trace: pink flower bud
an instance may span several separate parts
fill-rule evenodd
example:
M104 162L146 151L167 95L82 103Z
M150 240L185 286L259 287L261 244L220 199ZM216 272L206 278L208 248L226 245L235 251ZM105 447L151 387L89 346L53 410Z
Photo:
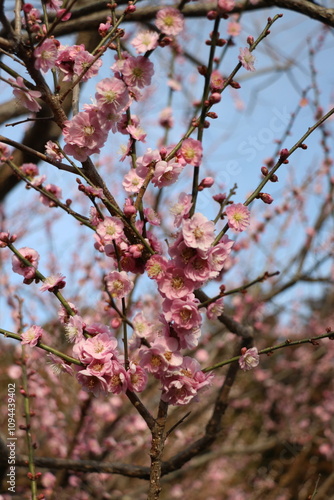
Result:
M14 243L17 238L17 235L15 234L11 235L10 233L6 232L0 232L0 248L5 248L7 245L8 244Z
M266 193L259 193L258 198L262 200L263 202L267 204L271 204L274 200L272 196L270 194Z
M217 11L211 10L212 11L208 11L207 15L207 19L210 20L214 20L216 19L218 14L217 15Z
M214 183L214 179L211 177L206 177L201 181L199 187L200 185L203 189L206 188L210 188Z
M261 169L261 173L265 176L267 176L269 172L268 168L264 166L262 166Z
M248 36L247 38L247 42L250 46L251 45L254 43L254 37L252 36Z
M241 85L237 82L232 80L230 83L230 86L235 89L240 89L241 87Z
M212 104L216 104L220 102L221 100L221 95L217 92L213 92L215 93L212 93L209 99L209 103Z
M121 319L119 318L113 318L111 322L111 327L115 329L117 329L121 324Z
M127 216L131 216L135 214L136 213L136 209L132 203L132 200L129 198L127 198L124 205L123 210L125 215Z
M279 152L280 156L280 160L284 160L283 161L287 159L289 155L289 150L285 148L283 149Z
M212 197L214 201L218 202L219 203L223 203L226 198L226 194L224 193L220 193L216 195L215 195Z

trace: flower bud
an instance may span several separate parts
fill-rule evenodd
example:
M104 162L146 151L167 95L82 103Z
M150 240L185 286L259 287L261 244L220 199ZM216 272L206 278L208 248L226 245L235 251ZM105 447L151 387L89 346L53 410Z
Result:
M216 104L220 102L221 98L221 94L217 92L213 92L215 93L212 93L209 99L209 103L212 104Z
M257 197L257 198L261 199L264 203L269 204L271 204L274 200L272 196L270 194L266 193L259 193Z

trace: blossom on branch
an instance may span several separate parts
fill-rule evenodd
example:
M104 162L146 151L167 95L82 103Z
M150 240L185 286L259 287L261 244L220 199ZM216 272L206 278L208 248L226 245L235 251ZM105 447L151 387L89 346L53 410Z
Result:
M242 351L242 355L239 359L239 365L242 370L245 371L251 370L253 368L257 367L259 363L259 356L258 351L256 347L254 347L249 349L243 348L242 347L241 353Z
M28 261L31 263L30 267L23 262L15 255L13 255L12 260L12 271L23 276L24 276L25 280L32 280L35 276L36 270L38 266L39 256L38 252L28 247L24 247L18 250L21 255Z
M214 223L206 218L203 214L199 213L195 213L191 218L183 221L182 232L184 240L187 246L193 248L197 248L201 250L207 251L213 243L214 239Z
M30 347L36 346L39 340L45 332L42 328L36 325L34 325L31 327L25 332L21 334L21 344L28 345L32 346Z
M55 274L57 275L52 275L48 277L44 280L43 284L40 288L40 291L45 292L43 291L56 292L60 289L64 288L66 284L65 280L65 276L59 273Z
M238 58L244 68L249 71L255 71L254 63L255 61L255 56L253 56L248 47L244 47L246 48L240 48L240 54Z
M230 228L238 232L242 232L249 226L250 220L250 214L249 210L244 204L239 203L237 204L228 205L225 210L228 220L228 224Z
M105 279L107 287L109 292L113 298L119 298L117 299L123 298L130 293L134 285L132 281L128 277L126 271L117 272L119 271L113 271L108 274Z
M130 56L124 62L122 70L124 80L130 89L133 87L143 88L151 84L151 79L154 73L154 68L153 64L150 60L143 56L134 57Z
M37 47L34 51L35 62L34 63L35 69L43 71L45 73L50 69L54 68L58 55L58 47L59 43L53 39L48 38L43 41L41 45Z
M139 33L138 33L136 37L131 41L131 46L132 44L135 48L137 53L141 54L151 50L153 50L157 47L158 43L159 36L157 32L153 31L144 31Z
M184 27L184 18L180 11L172 7L166 7L166 8L159 10L157 14L155 23L158 28L163 33L167 35L171 35L173 36L177 35L183 31Z
M105 217L105 219L99 223L96 229L97 234L99 235L104 245L111 243L115 241L124 236L124 231L123 233L124 226L123 222L117 217Z
M200 166L202 160L203 152L203 148L201 142L191 138L189 138L184 140L178 154L179 159L184 161L185 163L190 164L194 166Z
M23 107L27 108L30 112L38 112L41 108L40 104L38 103L36 99L41 97L41 92L39 91L30 90L24 85L23 78L19 76L16 80L10 79L8 80L13 83L13 93Z

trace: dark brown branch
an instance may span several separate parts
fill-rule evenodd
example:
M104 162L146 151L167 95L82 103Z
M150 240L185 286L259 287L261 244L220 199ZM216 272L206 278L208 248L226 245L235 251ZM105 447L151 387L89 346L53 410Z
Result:
M244 325L238 322L231 317L225 314L221 314L218 318L219 321L224 324L229 331L241 337L246 340L253 340L253 327ZM206 293L201 290L196 290L195 295L201 302L205 302L209 300L209 298Z
M240 2L231 13L249 12L268 8L275 7L291 10L321 22L324 24L334 27L334 9L326 8L308 1L302 0L260 0L255 6L249 3L244 7L244 2ZM101 2L94 5L95 9L92 13L89 8L84 8L73 11L72 17L69 21L58 26L55 32L56 37L82 30L96 30L99 24L110 13L105 7L105 2ZM158 10L162 9L164 5L151 5L143 7L138 7L136 11L127 18L127 22L146 22L154 19ZM216 9L217 2L211 2L203 4L187 4L182 11L184 16L188 18L196 18L205 17L208 11Z
M113 463L114 462L102 463L100 461L88 460L74 460L44 457L35 457L35 465L41 468L54 469L65 469L73 471L90 472L102 472L106 473L119 474L130 477L145 479L149 479L149 467L139 466L127 464ZM15 465L19 467L27 467L27 456L23 455L17 455ZM3 456L0 456L0 464L7 463L7 457Z

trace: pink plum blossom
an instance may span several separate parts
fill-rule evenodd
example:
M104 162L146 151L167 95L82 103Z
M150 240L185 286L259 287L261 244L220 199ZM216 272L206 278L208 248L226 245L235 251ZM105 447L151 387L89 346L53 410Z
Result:
M182 169L182 165L173 159L167 162L165 161L158 161L155 166L154 177L153 175L152 184L157 187L160 188L171 185L176 182Z
M128 389L133 392L142 392L146 387L148 378L147 374L143 368L134 362L130 361L128 370L126 373L127 379Z
M143 313L141 312L136 314L132 321L133 327L134 327L134 331L137 336L143 338L149 338L152 332L152 324L145 318Z
M55 143L52 141L50 140L46 143L45 147L45 151L47 156L48 156L54 160L61 161L64 157L61 151L60 150L59 146Z
M61 188L53 184L47 184L44 189L49 193L55 198L59 199L62 197L62 193ZM52 207L56 206L56 202L52 200L52 199L45 195L41 194L40 197L40 201L46 206Z
M38 167L35 164L31 163L25 163L21 165L20 169L23 174L30 180L34 177L38 175L39 173Z
M83 338L78 342L74 345L73 352L83 364L88 364L94 361L98 361L105 362L111 359L117 359L117 340L113 337L107 333L101 333L87 339Z
M111 26L111 18L109 15L107 18L107 22L105 23L100 23L98 30L99 33L101 37L105 37L107 34Z
M178 202L174 204L170 207L170 211L174 216L175 217L174 222L174 226L179 227L181 224L183 219L186 218L190 211L192 204L192 202L191 195L187 195L186 193L181 193L179 196Z
M70 317L66 325L65 326L65 335L68 341L71 342L79 342L85 338L83 334L84 329L86 325L81 317L77 315Z
M90 149L86 147L82 147L74 144L66 144L63 149L66 155L72 156L78 161L83 162L87 160L88 156L99 152L99 148L95 148L94 150L90 150Z
M24 344L32 346L30 347L36 346L39 340L45 332L44 332L43 328L42 328L38 326L34 325L31 327L25 332L21 334L21 343Z
M99 376L93 375L91 373L88 369L84 369L77 372L76 376L83 389L88 392L92 392L96 396L102 395L108 392L108 385L107 381L103 376Z
M210 304L209 305L207 308L207 318L211 320L216 319L222 314L224 307L223 303L223 299L221 298Z
M12 268L13 272L17 273L24 276L25 280L29 280L34 278L36 270L38 266L39 256L38 252L28 247L23 247L17 251L30 263L30 267L23 262L15 255L13 255L12 260Z
M221 90L223 88L224 84L224 78L222 74L217 70L214 70L211 75L210 80L210 86L213 91Z
M196 248L191 248L187 246L183 238L182 233L178 233L180 234L173 244L169 246L168 251L170 255L173 259L174 264L178 267L183 268L189 261L193 257L198 254Z
M13 93L22 106L26 108L32 112L38 112L41 108L40 104L38 103L36 99L41 97L41 92L36 90L30 90L24 85L23 78L19 76L16 80L10 79L8 80L13 83Z
M181 365L183 358L177 349L178 345L177 340L172 338L166 339L161 338L152 343L150 347L145 346L140 349L139 354L140 364L146 371L155 375L158 377L172 367L177 367Z
M125 368L116 360L111 360L111 372L108 377L108 391L115 394L125 393L128 387L128 377Z
M182 228L182 232L184 240L187 246L193 248L197 248L201 250L207 251L213 243L214 239L214 223L206 218L203 214L199 213L195 213L191 218L183 221Z
M99 69L102 64L102 60L98 59L93 63L95 57L87 51L85 50L79 52L75 59L73 69L73 73L77 76L81 75L84 70L88 67L90 67L82 77L80 81L86 81L94 76L98 74Z
M200 255L196 254L189 260L184 269L184 273L187 278L196 283L196 286L200 286L204 283L210 278L212 277L212 270L209 263L208 259L202 258Z
M171 35L173 36L177 35L183 31L184 27L184 18L180 11L172 7L166 7L166 8L159 10L156 17L155 23L159 30L163 33L167 35Z
M174 123L173 116L173 112L171 107L166 107L160 112L159 119L159 124L163 127L169 129L173 127Z
M241 232L245 230L249 226L250 220L250 212L248 208L244 205L240 203L236 204L228 205L225 210L228 220L228 224L230 228L237 232Z
M165 297L169 299L176 299L188 296L192 292L194 288L194 284L191 280L186 278L183 269L174 267L167 270L163 277L159 280L158 285L159 292Z
M58 56L56 61L56 65L59 70L64 74L63 81L71 81L74 75L74 64L76 59L80 52L85 51L85 47L82 43L81 45L75 45L67 47L67 46L59 46Z
M144 182L143 178L139 177L135 169L131 169L128 174L125 175L122 184L124 188L127 193L135 194L139 192L140 189Z
M42 23L41 16L41 12L36 8L35 8L30 4L26 4L23 6L23 10L26 14L27 18L27 23L29 27L29 29L33 32L39 32L40 30L40 26L38 26ZM23 21L23 25L26 25L26 20L24 16Z
M104 245L108 244L121 238L124 236L124 224L119 218L115 217L105 217L105 219L99 223L96 229L97 233L101 239Z
M137 53L142 54L140 53L145 53L147 51L153 50L157 47L158 43L159 36L157 32L153 31L143 31L139 33L138 33L136 37L131 41L131 45L135 48Z
M57 375L61 373L67 373L72 376L74 375L74 371L71 365L63 359L51 353L48 353L48 358L50 358L52 362L51 367L52 369Z
M239 35L241 31L241 27L240 23L235 21L232 21L228 23L227 32L230 36L237 36Z
M259 362L259 356L258 351L256 347L254 347L249 349L243 348L241 357L239 359L239 363L240 367L243 371L247 371L258 366Z
M112 271L106 276L105 281L106 279L107 288L109 292L113 298L119 298L117 299L123 298L130 293L134 285L132 281L128 277L126 271L117 272L119 271Z
M48 0L46 3L47 7L58 12L61 7L63 2L62 0Z
M148 168L147 168L150 164L154 164L160 161L161 160L161 156L159 151L157 150L153 150L149 147L146 152L143 156L138 157L136 161L136 171L139 176L143 178L145 178L147 174L148 170Z
M145 141L147 133L146 134L145 130L138 125L136 126L131 124L126 127L126 129L127 131L134 140L140 141L145 143L147 141Z
M198 304L195 302L187 299L183 300L182 299L170 300L166 299L163 303L164 316L167 322L173 322L173 327L177 329L179 327L183 329L188 330L195 328L198 328L202 321L201 315L198 309Z
M54 68L58 55L58 43L55 39L46 38L34 51L35 62L34 63L35 69L40 70L46 73L49 69Z
M59 321L63 324L67 324L69 320L72 316L70 316L69 312L66 310L64 306L61 306L58 311L58 313ZM75 307L73 303L69 302L68 303L68 304L73 313L76 315L78 312L77 308Z
M167 259L161 256L157 255L154 255L147 261L146 266L146 271L149 278L154 279L158 281L158 280L162 279L167 269L168 265Z
M232 11L235 5L235 0L218 0L218 9L224 12L227 12Z
M119 113L126 109L130 103L128 90L126 86L123 81L116 78L105 78L99 82L96 87L96 92L95 96L98 107L101 108L104 113Z
M225 262L230 253L232 248L235 242L231 240L225 235L222 240L215 246L210 248L208 254L208 260L210 267L212 271L211 277L213 278L218 275L214 273L219 273L223 268Z
M240 54L238 58L244 68L249 71L255 71L254 63L255 61L255 56L253 56L248 47L244 47L246 48L240 48Z
M102 129L98 120L96 112L90 111L84 111L77 114L70 120L65 121L65 127L63 130L64 139L67 144L78 146L81 148L86 148L91 151L91 154L98 153L105 142L108 134Z
M154 67L152 62L147 58L143 56L134 57L130 56L124 62L123 69L122 71L124 80L128 87L134 87L143 88L151 84L151 79L154 73Z
M204 389L210 385L213 377L213 375L208 373L207 374L203 373L197 360L186 356L183 361L182 365L174 373L168 374L162 380L162 387L163 389L162 400L172 405L184 405L189 403L192 399L196 397L199 391Z
M45 292L43 291L56 292L60 289L64 288L66 284L65 280L65 276L64 276L59 273L55 274L57 275L52 275L48 277L44 280L43 285L40 287L40 291Z
M159 226L161 223L161 218L160 216L153 208L149 207L144 209L144 214L146 218L149 223L155 226Z
M203 154L203 150L201 142L191 138L189 138L184 140L180 149L178 153L179 158L183 160L186 164L191 164L194 166L200 166L202 159Z

